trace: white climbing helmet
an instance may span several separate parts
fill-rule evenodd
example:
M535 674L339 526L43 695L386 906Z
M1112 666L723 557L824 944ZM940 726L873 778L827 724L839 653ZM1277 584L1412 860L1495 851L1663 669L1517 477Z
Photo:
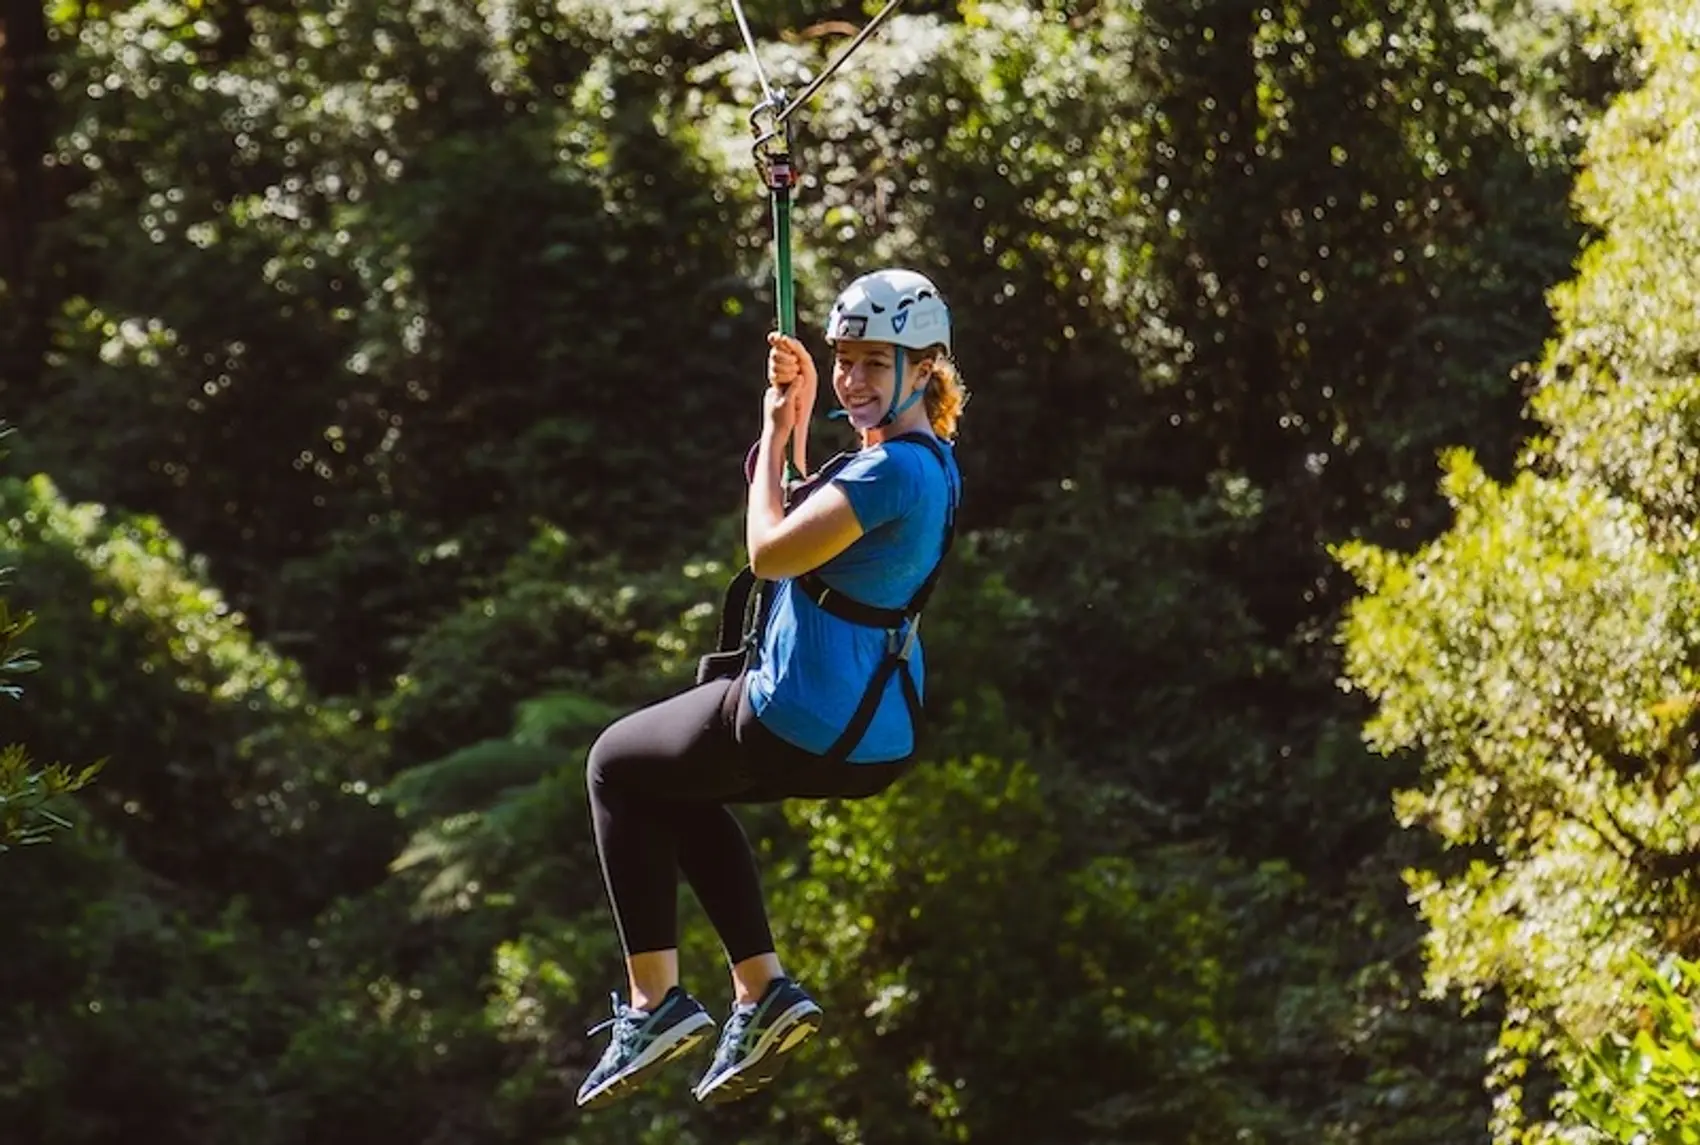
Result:
M888 268L865 274L849 284L836 299L826 323L826 336L829 344L841 339L883 342L918 351L942 344L948 354L951 343L951 323L949 310L934 283L922 274L902 268Z

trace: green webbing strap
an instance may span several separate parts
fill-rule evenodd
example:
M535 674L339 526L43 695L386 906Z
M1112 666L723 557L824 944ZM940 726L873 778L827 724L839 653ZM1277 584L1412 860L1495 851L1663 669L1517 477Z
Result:
M781 128L777 134L769 134L766 144L758 148L757 156L771 197L776 297L776 316L779 333L793 337L796 333L795 293L793 268L791 226L791 192L796 180L789 149L788 131ZM804 475L796 462L796 436L794 432L785 447L785 479L788 483ZM770 96L770 101L752 117L752 127L759 131L758 117L763 110L776 110L779 105L777 97Z
M775 270L778 330L788 336L796 336L795 300L791 244L791 201L789 185L777 185L772 190L772 211L775 251Z

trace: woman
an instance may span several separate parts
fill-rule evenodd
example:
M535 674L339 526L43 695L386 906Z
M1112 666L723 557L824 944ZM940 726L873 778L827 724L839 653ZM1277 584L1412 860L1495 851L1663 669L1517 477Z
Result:
M749 1095L772 1080L785 1057L818 1028L822 1010L783 970L770 932L753 851L728 805L798 798L865 798L883 791L911 767L922 670L912 614L925 597L951 535L961 481L949 446L966 396L950 360L950 313L932 282L912 271L887 269L860 277L842 292L829 315L826 338L834 350L833 391L862 447L838 457L785 500L783 450L794 433L801 459L818 386L815 367L798 340L771 334L763 423L750 476L745 540L754 574L775 584L761 635L744 670L637 711L610 726L591 748L587 771L593 823L604 878L625 953L631 1002L614 997L614 1016L590 1032L612 1029L612 1042L578 1091L579 1106L597 1107L614 1101L659 1067L704 1041L715 1022L678 984L676 878L681 869L725 945L735 999L710 1066L693 1091L700 1102L721 1102Z

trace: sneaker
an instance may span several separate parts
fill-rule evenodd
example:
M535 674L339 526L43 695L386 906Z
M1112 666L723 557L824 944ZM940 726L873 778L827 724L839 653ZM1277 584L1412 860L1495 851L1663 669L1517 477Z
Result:
M586 1108L601 1108L627 1094L660 1067L686 1053L702 1042L715 1023L704 1008L675 985L652 1011L645 1011L622 1003L617 993L611 995L613 1016L587 1032L593 1036L605 1029L613 1029L610 1045L586 1077L577 1094L577 1105Z
M820 1028L822 1010L802 989L786 977L773 979L757 1003L735 1006L725 1023L713 1062L693 1091L700 1103L717 1104L745 1098L774 1081L789 1055Z

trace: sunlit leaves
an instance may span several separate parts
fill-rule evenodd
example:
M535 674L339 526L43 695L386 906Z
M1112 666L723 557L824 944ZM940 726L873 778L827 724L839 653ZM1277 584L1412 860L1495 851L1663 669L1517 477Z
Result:
M1411 873L1412 892L1429 924L1430 987L1474 1000L1500 988L1570 1030L1595 1031L1612 1018L1629 952L1660 937L1656 917L1697 842L1687 825L1700 811L1700 787L1689 776L1692 748L1687 727L1660 714L1670 701L1693 691L1690 580L1652 544L1640 513L1579 479L1521 476L1507 488L1489 482L1467 458L1454 457L1445 482L1458 514L1452 532L1408 558L1350 545L1341 555L1371 593L1348 610L1346 672L1379 703L1366 734L1384 752L1420 751L1424 786L1400 793L1395 803L1404 822L1423 826L1477 858L1458 874Z
M1588 253L1580 275L1554 293L1554 306L1567 328L1545 362L1547 383L1535 399L1535 408L1553 428L1552 455L1560 465L1629 494L1673 528L1687 533L1700 478L1700 289L1692 272L1700 254L1700 88L1693 80L1700 60L1682 22L1693 19L1681 5L1646 4L1638 7L1646 84L1617 100L1592 137L1576 194L1583 211L1606 231Z
M1700 1122L1696 1122L1696 1109L1700 1109L1700 1039L1693 993L1700 980L1700 965L1680 957L1656 969L1639 957L1634 961L1633 980L1643 1005L1641 1022L1634 1035L1614 1032L1594 1040L1572 1071L1575 1113L1618 1145L1691 1145L1700 1140Z
M1380 751L1420 753L1423 783L1397 797L1400 815L1461 850L1457 860L1409 877L1429 926L1430 987L1476 1001L1498 992L1509 1003L1492 1073L1499 1141L1559 1141L1566 1108L1621 1141L1684 1140L1683 1130L1652 1112L1682 1104L1679 1057L1643 1036L1631 1052L1625 1031L1637 1006L1636 966L1696 949L1700 784L1694 777L1696 672L1700 652L1693 497L1700 477L1700 328L1690 270L1700 256L1693 190L1700 167L1693 74L1700 64L1686 5L1636 5L1646 83L1618 100L1591 136L1577 199L1602 233L1552 300L1562 331L1543 363L1534 409L1551 430L1529 450L1524 473L1497 485L1466 454L1449 457L1442 486L1456 515L1451 532L1415 553L1401 556L1355 544L1339 553L1369 594L1351 608L1344 628L1349 678L1378 701L1366 734ZM1577 1088L1546 1107L1528 1076L1550 1061ZM1671 998L1664 996L1656 1020L1668 1039Z
M98 764L75 771L58 764L43 766L35 764L21 745L0 746L0 854L12 848L46 842L55 831L70 828L73 824L52 808L62 797L77 792L92 782L99 770Z

